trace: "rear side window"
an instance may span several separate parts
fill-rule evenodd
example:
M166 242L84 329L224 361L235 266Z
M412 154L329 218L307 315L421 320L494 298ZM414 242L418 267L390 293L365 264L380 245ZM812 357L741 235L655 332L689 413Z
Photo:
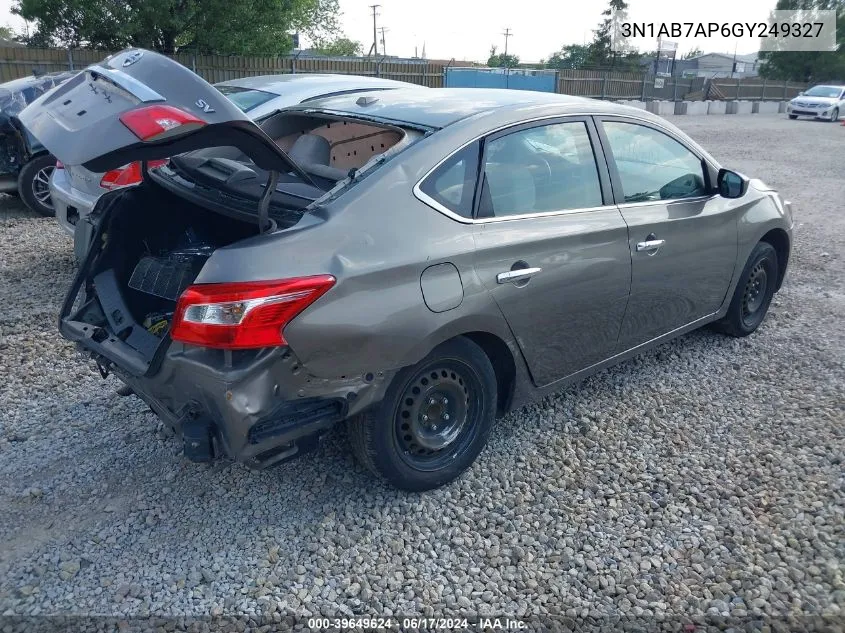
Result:
M233 86L215 86L222 93L240 109L244 112L248 112L263 104L277 97L278 95L260 90L244 88Z
M625 202L637 202L679 199L707 195L707 190L702 160L679 142L664 133L642 125L612 121L604 121L603 125L620 178Z
M441 205L458 215L468 218L472 217L473 199L478 169L479 155L479 145L476 141L457 152L449 158L419 184L421 191Z

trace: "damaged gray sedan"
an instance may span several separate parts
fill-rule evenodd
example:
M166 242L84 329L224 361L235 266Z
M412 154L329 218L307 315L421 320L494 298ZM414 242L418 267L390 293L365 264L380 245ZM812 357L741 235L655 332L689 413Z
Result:
M671 123L639 110L578 98L520 91L411 89L328 98L281 111L257 125L215 89L187 69L155 53L131 49L92 66L21 113L20 118L62 163L102 172L133 161L171 160L161 167L144 167L141 185L103 195L90 217L95 237L61 310L60 332L91 356L104 376L114 372L183 438L185 455L196 461L228 456L260 469L309 451L330 428L345 420L351 446L364 466L400 489L430 489L458 477L481 453L496 419L515 407L707 323L737 337L756 331L787 271L793 223L790 206L765 184L725 169Z

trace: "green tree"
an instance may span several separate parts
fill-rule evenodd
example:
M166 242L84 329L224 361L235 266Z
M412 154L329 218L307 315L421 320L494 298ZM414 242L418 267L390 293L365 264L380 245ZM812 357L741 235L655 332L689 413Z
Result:
M99 48L113 50L128 46L141 46L171 54L184 47L206 53L239 54L285 54L292 48L291 32L300 31L315 39L337 32L338 0L17 0L12 11L27 20L35 22L36 30L27 43L44 45Z
M572 44L563 46L559 51L552 54L545 64L547 68L562 69L576 69L581 68L586 65L590 51L589 46L585 45Z
M681 59L689 59L703 55L703 50L697 47L692 49L683 55Z
M610 0L608 6L602 13L603 18L598 27L594 32L594 37L588 48L587 63L591 66L615 69L620 55L612 50L612 39L613 15L617 12L626 12L628 4L624 0Z
M318 40L315 44L315 49L323 55L330 56L358 56L362 54L363 50L363 46L361 42L353 40L343 36L330 40Z
M487 62L487 67L499 67L512 68L518 66L519 62L519 57L512 54L497 53L497 46L491 46L490 55Z
M845 81L845 0L778 0L775 10L837 10L837 30L836 39L838 46L836 51L776 51L760 53L761 66L759 71L761 76L772 79L812 83L826 81Z
M110 49L122 47L125 38L121 32L121 28L130 17L129 7L123 3L99 0L19 0L12 7L12 12L29 21L34 21L36 25L35 31L25 40L29 45L79 47L84 45Z
M9 41L18 39L18 35L13 28L7 25L8 26L0 26L0 39Z

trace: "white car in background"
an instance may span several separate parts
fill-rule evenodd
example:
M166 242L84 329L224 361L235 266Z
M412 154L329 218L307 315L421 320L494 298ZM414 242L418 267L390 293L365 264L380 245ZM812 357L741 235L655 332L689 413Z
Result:
M291 74L255 76L217 83L215 87L252 118L257 121L282 108L320 98L367 91L414 87L418 86L404 82L366 76L329 74ZM74 249L77 260L81 260L87 252L92 232L87 222L82 221L92 211L100 195L117 188L137 184L141 181L141 164L135 162L105 173L95 173L81 167L57 164L50 179L50 191L59 224L68 234L74 237ZM151 167L167 161L151 161Z
M845 112L845 86L837 85L817 85L800 94L789 102L786 109L789 119L795 119L799 116L807 116L836 122Z

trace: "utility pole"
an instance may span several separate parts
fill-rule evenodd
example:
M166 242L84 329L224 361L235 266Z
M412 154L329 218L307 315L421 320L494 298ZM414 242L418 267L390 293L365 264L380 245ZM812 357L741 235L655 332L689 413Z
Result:
M733 78L736 71L737 61L737 50L738 42L739 41L735 42L735 48L733 56L733 61L732 65L731 78Z
M373 42L372 46L370 50L370 54L378 56L377 35L377 15L378 17L377 9L382 5L375 4L373 5L369 5L372 11L373 25Z
M507 56L508 48L508 40L513 34L511 33L509 28L506 28L504 32L502 33L505 37L504 56Z
M389 31L389 28L383 27L379 27L378 31L379 30L381 34L382 52L383 55L387 55L386 51L385 32Z

